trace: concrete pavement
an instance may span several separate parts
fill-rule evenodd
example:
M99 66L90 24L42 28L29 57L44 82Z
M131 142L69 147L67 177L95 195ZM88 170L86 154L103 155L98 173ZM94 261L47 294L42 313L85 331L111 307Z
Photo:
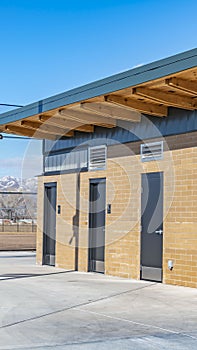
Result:
M197 290L188 288L171 286L141 281L128 280L101 275L71 272L46 266L35 266L35 254L30 252L26 253L14 252L7 253L3 252L0 256L0 349L52 349L91 350L98 349L104 350L108 349L119 350L124 349L147 350L151 349L192 350L197 349Z

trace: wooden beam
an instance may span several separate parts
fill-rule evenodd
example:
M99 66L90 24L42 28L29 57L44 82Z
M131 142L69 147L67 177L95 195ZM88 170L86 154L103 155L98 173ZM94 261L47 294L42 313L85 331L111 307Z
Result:
M111 117L111 118L125 120L133 122L140 122L141 118L141 114L136 110L131 108L128 107L130 106L124 106L120 104L116 105L116 102L114 106L114 95L109 97L109 101L107 96L103 101L98 103L94 102L87 102L81 103L81 108L85 110L89 110L99 115ZM108 103L111 102L113 103Z
M83 124L91 124L99 126L108 128L112 128L116 126L116 120L113 119L109 117L101 116L98 119L98 115L89 111L82 110L84 109L80 107L77 109L63 109L59 111L59 114L67 119L74 121L76 121Z
M142 87L138 87L138 88L133 89L133 94L139 96L144 97L149 100L164 104L168 106L172 106L180 108L191 109L192 111L193 107L193 101L191 97L177 95L176 93L164 92L160 90L155 90Z
M190 81L179 78L173 77L174 78L167 79L165 80L165 84L178 90L186 92L191 94L195 96L197 96L197 83L193 81Z
M146 114L161 117L167 116L168 112L167 107L165 106L161 106L156 104L143 102L129 98L125 98L121 96L117 95L110 95L105 99L110 102L115 104L131 108Z
M5 126L5 130L4 132L8 131L9 133L16 134L22 136L33 137L39 139L48 139L55 140L59 137L54 135L53 135L40 132L40 131L29 130L23 127L16 126L14 125L7 125Z
M27 128L40 131L44 133L54 134L60 136L72 137L74 135L73 131L68 131L67 129L54 126L50 125L47 125L37 121L22 120L24 121L21 121L21 125Z
M52 116L52 117L43 115L39 116L39 120L44 123L46 122L47 124L52 125L63 127L66 129L71 130L76 130L82 132L90 133L94 132L94 126L92 125L85 125L81 124L78 122L66 119L60 116L61 117Z

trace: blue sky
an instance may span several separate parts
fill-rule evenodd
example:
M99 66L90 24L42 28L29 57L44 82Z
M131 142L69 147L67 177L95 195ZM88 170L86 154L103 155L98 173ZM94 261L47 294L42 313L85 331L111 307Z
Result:
M197 35L196 15L197 11L197 2L192 0L184 1L178 0L168 1L142 0L137 1L95 0L90 1L44 0L0 0L0 15L1 67L0 102L25 105L32 102L81 85L131 68L137 65L154 61L196 47ZM3 139L0 143L0 155L1 161L0 176L7 175L21 176L21 164L24 157L29 159L28 168L33 176L41 171L37 161L40 153L40 145L35 140L27 153L27 141ZM4 112L6 108L0 107L0 112Z

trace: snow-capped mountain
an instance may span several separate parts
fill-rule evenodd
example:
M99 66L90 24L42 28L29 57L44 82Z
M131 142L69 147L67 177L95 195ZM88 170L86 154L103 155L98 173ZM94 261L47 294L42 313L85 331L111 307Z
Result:
M21 179L11 176L6 176L2 178L0 178L0 191L16 191L33 192L37 192L37 178Z
M37 195L32 194L32 192L37 193L37 178L21 179L11 176L6 176L0 179L0 191L5 193L0 194L0 219L8 219L10 214L9 214L11 209L12 219L19 219L24 218L35 219L37 215ZM23 195L16 192L26 192L24 193L30 192L30 195ZM7 193L5 192L14 192L12 193Z

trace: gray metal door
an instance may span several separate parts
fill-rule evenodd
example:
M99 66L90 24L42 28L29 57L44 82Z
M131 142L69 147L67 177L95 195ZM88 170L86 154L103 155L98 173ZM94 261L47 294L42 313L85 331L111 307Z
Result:
M89 271L104 273L105 269L104 257L105 253L105 219L106 185L106 179L94 179L90 181L90 196L89 219Z
M44 185L44 223L43 244L43 264L54 266L55 266L55 259L56 237L56 183L49 183Z
M163 240L163 172L156 172L154 173L142 174L142 184L141 207L141 279L156 281L161 282L162 280L162 262Z

